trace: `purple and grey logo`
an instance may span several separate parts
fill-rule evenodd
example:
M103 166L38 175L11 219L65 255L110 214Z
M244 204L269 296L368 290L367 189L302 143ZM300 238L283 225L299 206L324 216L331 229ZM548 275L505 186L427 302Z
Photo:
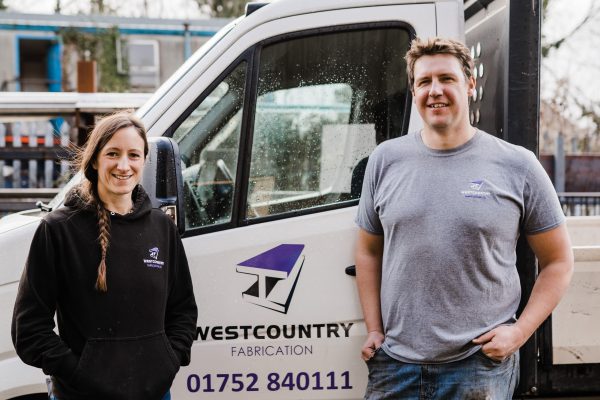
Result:
M255 283L243 292L242 296L245 301L283 313L287 313L305 258L302 252L305 246L301 244L283 244L237 264L236 272L253 275L258 278Z
M484 181L482 180L478 180L470 182L470 189L480 191Z
M148 267L153 268L162 269L164 265L164 261L162 261L158 260L159 254L159 248L157 247L153 247L148 250L148 254L149 258L147 259L143 259L144 264Z
M483 184L484 186L485 181L480 179L480 180L469 181L469 190L462 190L461 193L465 198L486 199L490 197L491 193L488 191L482 190Z
M149 256L155 260L157 260L158 259L159 249L158 247L154 247L154 248L149 249Z

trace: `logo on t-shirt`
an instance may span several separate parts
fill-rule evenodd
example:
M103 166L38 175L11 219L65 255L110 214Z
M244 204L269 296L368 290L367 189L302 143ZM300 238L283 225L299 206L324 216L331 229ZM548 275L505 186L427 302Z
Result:
M488 191L481 190L484 185L485 181L480 179L481 180L476 180L470 181L468 185L469 189L467 190L462 190L461 193L465 198L471 198L486 199L490 197L491 193Z
M152 268L156 268L160 269L164 266L164 262L159 260L158 261L159 249L158 247L153 247L148 250L150 259L144 259L143 261L146 266Z
M304 244L283 244L278 246L237 264L236 272L256 276L256 281L242 294L242 298L250 303L283 313L287 313L305 258L302 252L304 248Z

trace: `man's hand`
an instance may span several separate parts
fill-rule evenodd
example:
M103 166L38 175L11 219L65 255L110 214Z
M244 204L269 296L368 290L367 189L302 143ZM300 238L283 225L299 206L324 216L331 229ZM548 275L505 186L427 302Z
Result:
M524 334L518 326L514 325L502 325L488 332L473 340L473 343L482 345L482 351L487 357L501 362L518 350L526 341L528 336Z
M377 331L369 332L366 340L361 350L361 356L364 361L368 361L371 357L372 358L375 352L382 344L384 340L384 336L382 332Z

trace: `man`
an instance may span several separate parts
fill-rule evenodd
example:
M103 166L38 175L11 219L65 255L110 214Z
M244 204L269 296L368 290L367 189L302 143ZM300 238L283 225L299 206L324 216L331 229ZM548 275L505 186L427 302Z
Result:
M360 229L356 252L357 282L368 335L361 354L369 368L369 382L365 399L510 399L517 383L519 371L518 350L553 310L566 290L572 274L573 258L561 208L550 181L533 153L478 130L470 125L468 103L474 89L473 62L467 47L453 40L435 38L427 40L414 40L406 56L408 75L414 103L424 123L423 130L382 143L369 158L357 218ZM519 317L515 317L521 294L515 250L520 231L524 233L539 262L539 275L527 305Z

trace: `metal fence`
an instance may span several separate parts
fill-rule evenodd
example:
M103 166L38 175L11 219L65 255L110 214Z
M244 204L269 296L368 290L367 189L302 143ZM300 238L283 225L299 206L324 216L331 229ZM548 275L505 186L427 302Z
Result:
M600 192L562 192L558 194L564 212L566 216L600 216Z
M61 190L57 188L25 189L0 189L0 217L4 216L11 213L36 208L36 203L40 201L46 203L54 197Z
M66 178L69 172L69 152L71 123L63 118L56 118L52 119L25 119L20 121L0 123L0 188L49 188L58 187Z

